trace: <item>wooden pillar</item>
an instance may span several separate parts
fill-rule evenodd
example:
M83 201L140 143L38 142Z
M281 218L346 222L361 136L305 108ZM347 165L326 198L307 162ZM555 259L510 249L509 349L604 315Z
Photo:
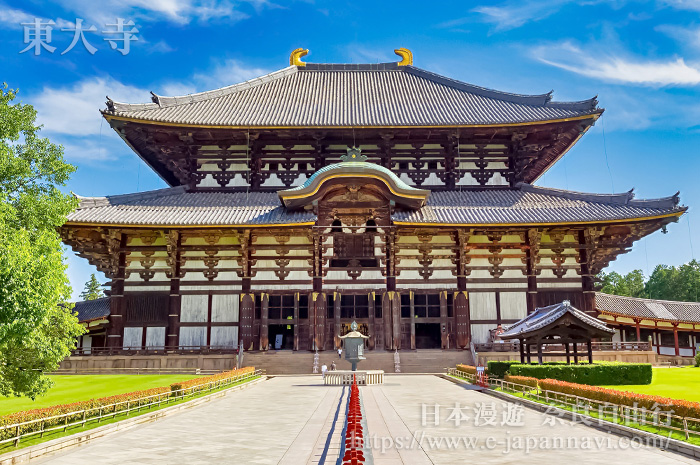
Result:
M566 358L567 364L570 364L571 362L570 349L570 343L566 341L565 346Z
M586 238L586 231L583 230L579 232L579 261L581 269L581 273L583 297L583 308L579 309L591 315L595 316L595 291L593 278L595 277L591 273L589 265L589 258L590 252L588 249L589 242Z
M126 266L126 255L125 248L127 244L127 235L121 232L118 236L119 246L116 259L117 263L116 273L112 280L110 299L110 308L109 325L107 331L107 338L106 345L111 349L122 349L123 345L123 338L124 322L123 317L125 304L124 303L124 286Z
M525 343L523 339L520 339L519 342L519 346L520 360L521 364L524 364L525 362Z
M541 233L535 229L528 230L526 257L527 289L527 313L530 314L534 312L537 307L537 264L539 245L541 237Z
M334 349L340 348L341 346L340 331L341 333L341 303L342 297L339 292L334 292Z
M253 337L253 329L255 310L255 299L253 294L249 292L249 285L248 287L248 292L242 293L240 297L240 340L243 344L244 350L251 350L254 344Z
M573 343L573 348L574 364L578 364L578 350L577 343L575 340Z
M680 355L679 345L678 330L678 326L677 324L673 324L674 344L675 351L675 355L678 356Z
M586 342L587 344L587 349L589 365L593 363L592 342L589 338Z
M414 292L410 290L409 294L410 304L410 349L414 351L416 347L415 344L415 317L414 296Z
M261 305L261 316L260 327L259 346L259 350L264 351L268 350L269 344L269 328L268 324L269 312L269 294L265 293L261 293L260 303Z
M293 317L294 321L293 330L293 350L296 351L299 349L299 327L300 323L299 312L299 294L298 292L294 294L294 313ZM307 311L307 317L308 315L308 309Z
M368 292L368 310L369 314L368 325L369 338L367 341L369 350L374 350L376 342L375 321L375 292Z
M542 365L543 363L543 346L542 342L538 340L537 343L538 360L538 364Z
M636 335L636 341L641 343L640 319L635 319Z
M526 342L526 354L527 364L531 364L531 346L529 342Z
M470 341L470 317L468 295L467 291L457 291L454 296L453 303L456 326L457 346L462 349L469 349Z
M174 348L178 347L179 343L179 334L181 306L180 284L181 272L181 239L180 234L176 231L170 231L168 238L168 248L173 247L170 251L171 267L170 293L169 300L168 325L167 329L166 346Z
M447 291L441 291L439 295L440 295L440 320L441 342L441 349L448 349L449 343L447 328L448 324L447 307Z
M325 342L325 330L327 306L327 301L326 294L321 292L312 292L309 296L309 316L311 324L309 333L310 337L310 350L323 350Z

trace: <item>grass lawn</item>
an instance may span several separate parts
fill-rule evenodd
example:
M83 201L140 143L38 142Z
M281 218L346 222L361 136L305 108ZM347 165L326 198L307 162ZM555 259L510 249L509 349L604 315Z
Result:
M39 397L34 401L25 397L0 397L0 416L14 412L91 399L168 385L174 382L200 377L202 375L54 375L49 377L56 383L44 396Z
M618 390L654 395L700 402L700 368L690 367L681 367L653 368L653 377L651 385L636 385L604 386Z

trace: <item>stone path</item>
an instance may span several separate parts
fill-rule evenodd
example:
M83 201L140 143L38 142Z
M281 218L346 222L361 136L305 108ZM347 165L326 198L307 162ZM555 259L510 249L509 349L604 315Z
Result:
M576 460L590 464L628 463L661 465L696 462L689 458L647 447L635 448L616 436L603 433L584 425L561 424L547 425L552 417L526 409L519 410L494 398L434 376L405 376L387 376L384 386L361 387L361 393L375 465L462 464L468 462L484 464L572 463ZM349 389L340 387L320 385L320 377L278 377L187 411L32 462L59 465L110 464L335 464L338 456ZM475 426L475 407L480 413L479 421L496 423L492 425Z

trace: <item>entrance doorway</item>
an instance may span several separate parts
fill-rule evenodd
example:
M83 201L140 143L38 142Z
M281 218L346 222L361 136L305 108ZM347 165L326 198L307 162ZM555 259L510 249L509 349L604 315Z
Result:
M276 324L272 324L268 326L268 331L269 342L273 350L293 350L294 342L294 325Z
M415 343L416 349L437 349L441 348L441 342L440 323L415 323Z

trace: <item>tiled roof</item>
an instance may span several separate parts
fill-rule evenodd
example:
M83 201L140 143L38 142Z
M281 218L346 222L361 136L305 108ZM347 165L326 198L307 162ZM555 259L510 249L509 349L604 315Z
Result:
M187 192L183 186L147 192L106 197L81 197L79 208L68 216L67 222L106 224L151 225L171 226L176 225L228 225L291 224L313 222L317 219L314 214L306 211L292 212L281 206L276 193L250 192Z
M520 184L515 189L503 189L432 192L425 206L415 211L396 211L392 218L397 222L451 224L514 224L569 223L642 218L669 215L685 211L685 207L678 207L678 196L653 200L634 200L631 193L608 195L585 194ZM107 197L82 197L79 208L68 216L68 223L171 226L296 224L316 221L315 215L308 211L288 211L281 206L277 193L259 192L187 192L183 186L148 192Z
M412 223L461 224L521 224L601 221L639 218L664 215L676 212L685 211L685 207L678 207L678 196L651 200L634 200L632 192L610 195L581 193L534 186L522 183L514 189L447 191L432 192L426 206L416 211L404 211L395 213L392 218L396 221Z
M438 126L500 124L543 121L593 115L600 112L595 98L579 102L552 102L550 93L539 95L519 95L496 91L465 83L410 66L399 66L395 63L371 65L308 64L302 68L292 66L249 81L215 90L179 97L164 97L153 94L153 104L125 104L108 101L105 115L179 124L249 127L281 127Z
M73 311L78 312L78 318L80 322L89 321L110 316L110 297L99 298L99 299L77 302L75 304Z
M596 295L596 308L599 312L622 316L636 317L646 319L675 322L700 323L700 303L692 302L667 301L663 300L646 299L612 295L598 292Z
M600 331L612 334L614 330L607 327L605 323L571 306L570 301L564 301L561 303L536 309L533 313L506 328L505 332L499 336L503 339L507 339L527 337L531 334L540 330L555 322L566 315L567 313L575 318L585 325Z

